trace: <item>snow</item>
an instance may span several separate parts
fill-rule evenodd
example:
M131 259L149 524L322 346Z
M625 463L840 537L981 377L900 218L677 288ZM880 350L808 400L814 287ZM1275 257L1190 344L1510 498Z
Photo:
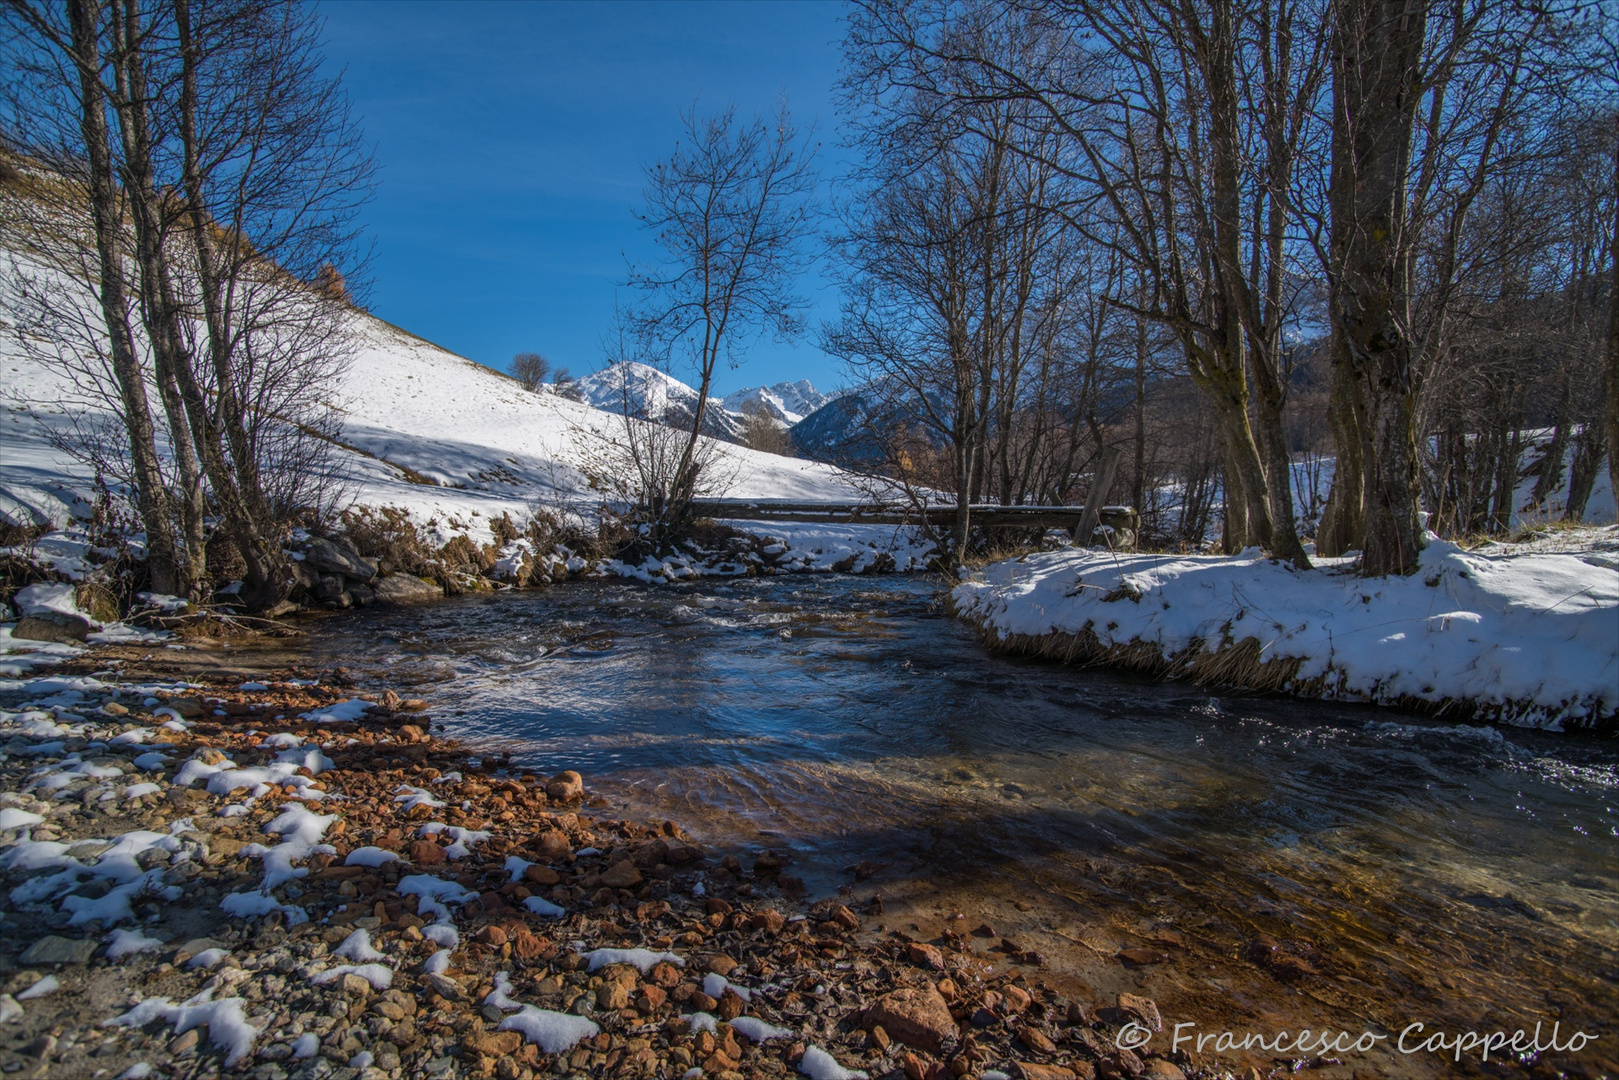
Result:
M0 810L0 831L20 829L29 827L40 823L45 820L44 816L33 812L21 810L14 807L7 807Z
M296 1060L303 1060L314 1057L320 1046L319 1037L312 1032L305 1032L292 1042L292 1057Z
M341 815L315 815L300 803L284 807L283 812L265 826L265 832L282 836L283 842L267 850L258 845L252 845L252 854L262 854L265 873L260 890L267 893L290 880L307 876L307 868L293 868L292 862L306 859L316 853L334 853L332 846L319 843L325 832ZM243 852L248 853L251 848L244 848Z
M311 982L317 985L327 985L338 981L343 975L352 974L364 979L376 990L388 989L392 985L393 969L378 963L367 963L355 965L340 965L311 976Z
M453 923L442 921L420 927L424 938L452 950L458 947L460 942L460 935Z
M31 986L15 995L16 1000L20 1001L38 999L52 994L60 988L60 983L57 977L53 975L46 975Z
M208 1029L210 1041L215 1047L226 1051L226 1065L231 1067L249 1054L259 1031L246 1020L244 1011L245 1003L240 997L212 1001L212 990L205 990L200 994L177 1005L166 998L146 999L127 1012L106 1022L111 1025L136 1028L161 1020L172 1025L177 1035L205 1025Z
M355 348L352 363L330 396L344 414L343 445L337 449L337 470L360 507L398 506L445 541L462 532L481 544L493 540L488 520L504 513L521 522L535 505L593 507L599 499L585 477L605 448L620 437L623 418L552 393L528 393L516 381L357 311L346 331ZM15 332L0 336L0 375L11 392L0 399L0 520L60 528L90 518L96 491L93 472L53 444L52 433L65 432L74 421L106 414L106 404L80 390ZM771 455L724 443L716 445L717 473L732 477L725 494L745 498L846 501L860 497L854 478L826 464ZM50 271L19 253L15 264L21 277L63 293L76 290L87 311L95 308L85 284ZM679 395L680 382L656 372L654 393ZM83 565L84 546L62 556L67 565ZM769 388L789 408L807 401L791 402L781 386ZM0 310L0 317L17 324L18 316Z
M18 591L13 598L13 605L22 616L61 614L82 618L96 628L104 625L79 608L76 601L75 588L71 583L41 583L28 586Z
M372 702L357 698L340 702L336 704L302 714L302 718L318 723L352 722L361 718L365 712L374 707Z
M717 1032L718 1021L716 1017L706 1012L699 1011L693 1013L686 1017L689 1027L689 1033L696 1034L704 1031Z
M229 950L217 947L204 950L198 953L188 962L187 967L193 969L199 968L209 970L215 967L229 955Z
M723 407L738 414L749 404L762 407L764 411L785 425L793 425L833 400L835 396L817 392L809 380L798 380L736 391L722 398Z
M367 846L352 850L345 858L343 865L350 866L377 867L389 862L399 861L401 857L397 853L376 846Z
M397 788L394 801L404 804L401 809L407 812L420 805L432 808L438 808L446 805L443 801L435 799L424 789L409 785L402 785Z
M157 950L163 943L160 939L146 936L138 930L124 929L114 929L107 937L108 947L106 954L107 960L119 960L126 956Z
M539 896L529 896L523 902L524 907L530 912L541 917L552 918L564 917L567 913L565 909Z
M537 864L514 855L506 858L504 865L510 876L510 882L515 883L521 880L528 867ZM4 824L0 824L0 828L4 828Z
M722 997L727 990L734 991L743 1001L751 1001L751 990L733 983L718 974L712 972L705 975L703 985L703 990L705 994L716 999Z
M491 991L483 1000L484 1004L493 1006L507 1012L519 1010L523 1005L510 997L511 986L509 972L502 971L495 974Z
M386 957L372 945L369 930L362 928L355 930L332 951L332 955L361 964L382 961Z
M544 1053L557 1054L569 1049L584 1039L593 1037L601 1031L597 1024L583 1017L543 1009L525 1004L520 1011L503 1019L498 1026L498 1030L510 1030L519 1032L527 1042L537 1044Z
M226 913L239 918L246 918L262 916L284 908L273 896L258 892L239 892L225 895L221 900L219 905Z
M401 878L397 887L399 894L403 896L414 895L418 896L418 913L424 915L430 912L448 920L447 904L460 904L474 899L477 894L464 888L457 883L426 875L418 874ZM422 931L426 936L428 928L424 927Z
M867 1072L845 1069L829 1053L814 1045L808 1045L798 1066L799 1072L813 1080L866 1080Z
M582 954L588 962L588 971L595 972L603 967L618 964L627 964L635 967L644 974L658 963L667 961L678 966L684 966L684 960L672 953L654 951L642 948L621 949L613 948L600 948Z
M776 1026L754 1017L738 1017L730 1021L731 1028L752 1041L757 1043L773 1039L789 1037L794 1033L789 1029Z
M1410 699L1434 703L1469 701L1504 721L1555 728L1615 713L1619 702L1619 571L1574 554L1497 555L1464 551L1452 544L1432 539L1412 576L1368 579L1355 576L1347 560L1322 560L1316 569L1301 572L1248 551L1233 557L1134 554L1065 550L995 564L952 591L956 612L996 636L1093 633L1104 647L1140 642L1152 644L1166 659L1203 644L1257 640L1267 661L1295 657L1301 662L1295 681L1320 679L1322 696L1389 703Z
M467 829L434 821L426 823L420 828L418 835L424 837L442 833L452 837L452 843L445 850L447 857L453 859L467 858L471 853L469 845L487 841L492 834L488 831Z
M135 767L147 771L154 771L162 769L170 759L171 755L155 751L140 755L132 759L132 763Z
M293 765L293 769L306 768L312 774L317 775L322 772L334 768L334 762L322 752L317 745L305 745L283 750L276 754L275 759L277 763Z

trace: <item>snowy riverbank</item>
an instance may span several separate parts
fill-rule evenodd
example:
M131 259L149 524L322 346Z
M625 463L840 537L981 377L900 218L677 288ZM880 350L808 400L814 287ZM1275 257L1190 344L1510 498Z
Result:
M1322 560L1313 571L1300 572L1250 551L1234 557L1066 551L1038 554L992 565L951 593L956 614L979 627L992 647L1084 663L1102 664L1220 685L1439 710L1457 709L1505 722L1550 728L1608 726L1619 712L1619 573L1614 566L1619 530L1609 527L1582 553L1473 553L1436 540L1423 553L1420 572L1408 578L1357 578L1347 560Z

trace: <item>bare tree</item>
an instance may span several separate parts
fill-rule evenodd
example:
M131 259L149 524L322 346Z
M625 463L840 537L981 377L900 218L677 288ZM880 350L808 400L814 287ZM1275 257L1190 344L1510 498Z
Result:
M328 392L351 347L349 282L363 261L353 217L369 193L371 168L336 82L321 75L316 16L283 0L229 0L192 9L189 0L142 4L135 0L73 0L64 28L55 9L14 0L5 11L34 53L35 99L55 97L50 56L67 58L55 81L74 75L80 144L98 174L111 173L108 211L119 210L98 250L99 276L140 301L103 308L115 355L142 337L152 361L149 379L161 400L175 476L166 501L177 591L195 592L205 578L206 518L214 516L247 566L242 599L252 607L272 607L286 597L294 580L280 542L294 515L323 500L334 420ZM136 462L142 458L150 407L125 399L119 411L131 433ZM39 146L71 161L76 149L60 125L40 132ZM137 499L150 504L163 485L147 474L139 483ZM165 538L154 549L164 563Z
M743 444L754 450L784 456L791 456L792 446L787 428L776 418L762 402L748 401L742 405L743 426L742 437Z
M665 504L655 508L660 530L674 534L685 528L687 509L698 487L702 430L715 372L722 361L738 364L741 343L760 330L784 337L800 331L803 302L792 290L807 261L804 245L813 226L814 148L797 138L784 108L771 120L738 121L733 108L711 117L699 117L694 110L685 115L686 140L669 158L650 167L641 220L662 251L658 264L636 268L629 281L642 295L631 316L638 337L664 364L683 359L697 372L697 402Z
M551 367L549 362L543 355L533 352L518 352L510 363L510 372L529 392L536 392L550 373Z

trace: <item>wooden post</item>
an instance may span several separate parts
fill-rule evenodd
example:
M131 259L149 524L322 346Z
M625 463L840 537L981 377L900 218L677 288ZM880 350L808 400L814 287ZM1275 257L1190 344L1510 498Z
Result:
M1099 520L1100 511L1112 486L1121 452L1115 446L1104 446L1100 453L1100 458L1087 499L1083 515L1074 535L1075 544L1088 547Z

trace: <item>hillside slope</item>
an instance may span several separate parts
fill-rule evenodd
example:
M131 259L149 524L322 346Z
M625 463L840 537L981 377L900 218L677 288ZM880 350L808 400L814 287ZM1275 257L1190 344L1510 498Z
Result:
M356 354L332 401L343 413L341 472L352 499L361 506L402 506L422 522L436 521L444 535L465 531L478 540L488 540L487 519L507 512L520 520L534 504L591 506L597 498L586 477L622 435L624 418L553 394L527 392L514 380L358 311L351 320ZM18 525L60 524L88 513L96 488L93 471L52 443L52 434L112 419L103 404L80 393L59 370L39 357L41 341L26 341L13 311L0 309L0 519ZM858 494L839 470L827 465L761 453L722 442L715 450L727 497L847 501ZM6 274L23 274L57 288L84 288L0 252Z

